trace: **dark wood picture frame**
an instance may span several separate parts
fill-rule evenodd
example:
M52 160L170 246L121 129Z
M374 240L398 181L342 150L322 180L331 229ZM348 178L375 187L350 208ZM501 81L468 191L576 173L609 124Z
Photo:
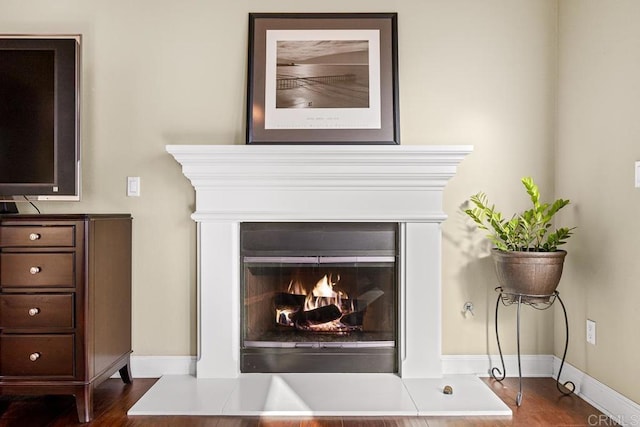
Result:
M399 144L397 32L397 13L249 13L249 35L246 144Z

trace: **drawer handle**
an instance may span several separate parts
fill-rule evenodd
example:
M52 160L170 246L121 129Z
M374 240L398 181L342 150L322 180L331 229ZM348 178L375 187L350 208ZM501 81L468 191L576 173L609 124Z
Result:
M38 315L40 313L40 309L36 307L32 308L31 307L28 311L29 316L33 316L31 317Z
M38 352L35 352L29 355L29 359L33 362L37 361L40 357L42 355Z
M41 235L37 233L30 233L29 238L32 241L39 240L41 237Z
M33 275L37 274L41 272L41 268L37 266L32 266L29 270L29 272Z

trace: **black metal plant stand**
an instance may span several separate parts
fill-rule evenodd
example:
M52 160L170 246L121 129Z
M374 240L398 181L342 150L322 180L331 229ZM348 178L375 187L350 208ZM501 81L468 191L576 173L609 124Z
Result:
M516 405L520 407L522 400L522 378L521 365L520 342L520 310L522 303L539 310L545 310L552 306L557 299L560 303L564 314L565 326L565 346L562 359L556 380L557 389L565 396L570 395L575 391L575 384L569 380L562 384L568 391L563 390L560 385L560 378L567 353L569 338L569 331L567 314L565 306L560 297L557 291L549 295L534 295L504 292L501 287L494 288L499 294L496 302L495 317L495 328L496 336L502 367L502 371L496 367L491 368L491 376L496 380L500 382L504 380L506 376L506 370L499 337L498 326L498 311L500 304L507 306L517 303L517 352L519 385L519 389L516 399Z

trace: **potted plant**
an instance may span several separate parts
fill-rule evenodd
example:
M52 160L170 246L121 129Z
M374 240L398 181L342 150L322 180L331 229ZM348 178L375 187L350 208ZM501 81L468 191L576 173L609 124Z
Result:
M566 251L558 249L572 234L573 228L563 227L552 230L552 220L555 214L571 202L561 198L551 204L540 202L540 195L538 187L531 177L524 177L521 181L530 197L532 204L532 208L513 215L510 219L505 218L494 206L489 204L486 194L480 192L470 197L472 207L464 211L482 230L489 231L488 238L495 246L491 251L495 266L498 282L503 291L512 301L522 294L522 301L534 303L548 301L550 296L555 292L561 277Z

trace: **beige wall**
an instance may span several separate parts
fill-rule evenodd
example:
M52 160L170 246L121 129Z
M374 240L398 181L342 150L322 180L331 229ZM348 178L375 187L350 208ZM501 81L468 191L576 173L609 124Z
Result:
M639 370L637 360L640 353L640 308L639 263L638 237L640 233L640 189L634 188L634 162L640 159L640 29L640 3L634 0L607 2L562 0L560 4L559 122L557 155L562 163L557 166L556 179L557 192L577 202L565 217L578 227L561 289L571 317L570 363L640 404ZM585 343L585 321L588 317L597 323L597 345ZM559 330L556 339L556 349L561 348L563 334Z
M473 144L476 148L446 192L446 209L451 218L444 227L444 353L481 354L494 350L492 336L487 329L494 293L491 273L484 260L477 260L476 250L468 245L469 236L458 214L458 206L471 194L483 189L510 208L522 201L509 197L520 193L519 176L534 175L543 187L552 188L552 169L548 161L552 141L556 9L554 1L393 1L325 2L320 6L300 6L300 2L264 1L229 2L221 9L212 1L174 1L0 0L0 29L6 33L83 33L83 200L79 203L40 203L44 212L131 212L135 218L134 255L134 352L139 355L182 355L195 353L195 226L188 217L193 207L193 191L176 163L164 150L165 144L194 143L243 144L246 69L247 15L249 11L397 11L399 15L399 52L401 135L403 144ZM544 331L550 329L552 316L531 316L524 352L549 353L554 343ZM141 176L141 198L127 198L124 189L127 175ZM476 305L476 316L465 320L460 313L463 303L471 298ZM514 351L506 336L506 351ZM513 319L505 315L505 326Z
M533 176L549 199L555 194L572 199L575 205L565 216L580 227L569 247L568 270L560 288L569 306L573 336L568 361L638 402L640 398L631 379L632 359L640 348L634 328L639 322L635 301L640 300L633 278L638 266L630 237L638 226L632 220L638 206L638 190L632 189L632 162L640 156L637 140L638 74L637 18L640 7L633 2L595 2L543 0L369 0L309 2L273 0L251 0L221 3L208 0L55 0L0 0L0 33L83 33L83 200L78 203L39 203L43 212L131 212L134 217L134 350L137 355L195 355L195 224L188 218L193 208L193 191L177 164L164 150L165 144L242 144L244 139L247 26L247 12L398 11L399 21L400 117L402 144L471 144L475 147L445 191L445 208L450 217L443 226L443 349L445 354L483 354L496 352L493 322L495 298L493 273L481 234L473 232L458 208L470 195L482 190L508 212L520 209L528 202L518 180L525 175ZM523 353L560 352L563 334L559 314L555 312L556 338L553 342L554 312L523 311ZM515 353L513 330L515 310L504 309L501 324L506 353ZM598 322L598 344L596 348L584 345L584 321L587 316ZM125 185L127 175L142 177L141 198L126 198ZM617 224L626 224L619 230L602 224L602 216L615 211ZM466 318L460 313L465 300L476 305L476 316ZM596 262L596 249L605 246L614 253ZM556 114L556 95L560 93L560 115ZM556 167L555 153L563 160Z

